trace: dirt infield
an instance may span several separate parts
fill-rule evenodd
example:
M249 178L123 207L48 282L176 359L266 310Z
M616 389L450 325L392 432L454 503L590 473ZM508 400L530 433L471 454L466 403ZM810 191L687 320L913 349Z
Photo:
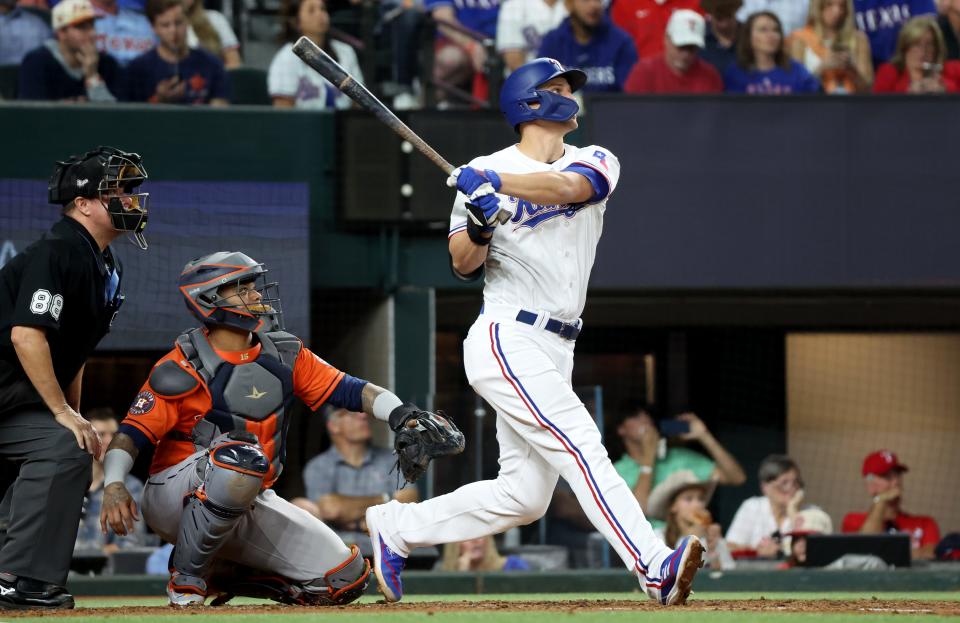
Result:
M449 612L561 612L565 613L619 611L649 612L662 609L651 601L627 600L530 601L492 601L430 602L391 604L382 603L362 604L330 608L310 608L273 605L255 605L194 608L183 612L185 616L207 614L227 615L238 614L256 614L277 615L314 612L329 614L338 610L387 615L399 612L431 614ZM819 600L767 599L761 598L748 600L695 600L680 609L686 611L709 612L825 613L866 614L896 614L960 616L960 602L940 601L865 599L859 600ZM122 606L102 608L81 608L56 612L2 611L5 619L21 618L95 615L99 617L170 615L174 611L167 607Z

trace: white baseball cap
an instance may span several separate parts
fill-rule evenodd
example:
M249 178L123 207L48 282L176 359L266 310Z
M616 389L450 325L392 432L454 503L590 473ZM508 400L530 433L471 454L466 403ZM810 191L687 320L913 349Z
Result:
M705 20L699 13L686 9L680 9L673 12L666 27L666 33L672 43L678 47L693 45L701 48L705 47Z
M90 0L63 0L54 6L51 12L52 27L55 31L65 27L85 21L96 19L98 16Z

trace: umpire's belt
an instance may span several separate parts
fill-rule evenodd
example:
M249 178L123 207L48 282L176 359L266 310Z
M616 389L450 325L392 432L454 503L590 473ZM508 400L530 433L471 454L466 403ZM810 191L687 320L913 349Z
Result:
M554 319L549 319L542 328L547 331L554 333L565 339L573 341L577 339L581 331L580 327L575 324L567 323ZM516 317L517 321L533 326L536 326L538 314L524 310L520 310Z

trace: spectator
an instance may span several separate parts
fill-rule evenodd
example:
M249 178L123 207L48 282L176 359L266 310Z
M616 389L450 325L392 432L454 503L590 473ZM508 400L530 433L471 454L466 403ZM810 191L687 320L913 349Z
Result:
M790 34L790 57L806 66L807 70L820 80L825 92L831 94L868 93L873 77L869 41L865 34L854 28L852 0L811 0L808 25Z
M159 41L157 47L143 54L130 63L126 71L126 97L131 101L178 104L208 104L216 106L227 106L229 98L229 83L222 63L208 52L197 48L191 49L186 44L187 21L182 0L147 0L147 14Z
M97 31L97 49L113 57L121 66L125 66L137 57L157 46L157 39L149 21L142 11L135 10L128 4L118 4L116 0L91 0L97 10L99 18L96 23Z
M704 423L693 413L680 414L677 419L689 423L689 431L672 440L671 444L662 456L658 455L661 438L655 421L647 407L634 405L624 410L627 415L616 430L625 445L625 453L613 466L631 488L641 507L645 508L652 488L666 480L673 472L690 469L700 481L711 480L723 485L742 485L746 477L739 463L715 438ZM708 452L711 458L681 445L676 445L676 442L697 441Z
M18 99L27 100L114 102L120 85L120 68L112 57L97 51L95 24L96 14L90 0L63 0L52 9L51 17L56 39L47 41L24 57L19 69Z
M422 89L417 76L420 64L419 56L421 49L421 30L425 21L420 0L384 0L380 7L387 22L386 33L392 53L391 79L382 85L385 93L393 96L393 110L419 109L422 105L421 97Z
M780 22L775 14L765 11L751 15L744 26L744 33L737 43L737 62L729 66L724 76L726 92L764 95L776 95L820 92L820 83L801 64L791 59L785 51L783 32Z
M833 533L832 522L828 514L817 508L809 508L798 512L791 521L788 530L783 534L784 551L788 558L781 568L788 568L806 565L806 537L812 534L829 534Z
M648 516L665 523L662 529L664 542L670 547L675 547L682 537L689 535L696 535L707 544L709 567L717 569L728 569L736 566L723 541L720 525L713 522L711 514L706 507L716 487L716 481L699 479L691 470L681 470L673 473L654 488L650 495L646 511Z
M633 68L623 89L630 93L719 93L723 91L723 81L717 70L698 56L703 47L706 28L704 18L694 11L678 10L671 16L666 29L663 54L640 60Z
M564 65L579 68L587 74L588 80L582 91L588 92L609 91L622 91L624 83L632 67L637 62L637 55L629 35L610 21L604 13L602 0L565 0L570 15L558 27L545 35L538 56L554 58Z
M144 544L144 522L135 522L133 533L126 536L118 536L112 530L103 535L100 524L100 513L103 497L104 472L102 457L93 461L92 468L92 479L85 498L75 549L98 549L108 556L122 548L133 547ZM99 434L102 443L108 447L118 429L118 422L111 408L96 408L89 410L86 414L94 428ZM139 504L144 485L134 475L128 474L123 482L135 501Z
M498 551L493 536L489 535L456 543L449 543L444 545L442 557L439 566L439 570L446 571L473 572L523 571L531 570L528 562L517 555L503 556Z
M798 512L804 496L802 479L798 465L786 455L770 455L761 462L758 473L763 495L746 499L737 510L725 537L731 551L754 550L759 557L771 558L777 556L780 549L780 536L788 530L790 518Z
M752 15L759 12L770 12L777 16L782 25L783 31L789 33L801 28L808 22L808 5L810 0L744 0L743 5L736 15L739 20L744 22Z
M481 80L487 60L486 50L479 40L447 25L464 28L473 31L479 36L495 40L501 0L425 0L424 6L437 23L438 37L435 51L434 66L434 78L440 82L462 87L472 85L475 95L482 95Z
M397 476L393 469L396 458L391 450L372 446L370 422L366 414L339 409L329 409L326 423L332 447L307 462L303 474L307 499L297 498L291 502L310 512L336 531L346 543L357 543L362 552L369 544L363 519L367 508L394 499L404 502L417 502L416 487L397 489Z
M931 16L910 19L899 32L896 51L890 62L879 67L873 89L873 93L897 93L930 94L949 92L960 92L960 61L945 61L945 45L943 36L936 22Z
M728 66L736 62L736 44L743 25L736 19L736 12L742 6L743 0L701 0L701 8L706 14L708 27L705 37L705 45L700 54L701 58L712 64L722 75L726 70Z
M0 65L19 65L26 54L53 36L50 26L42 19L36 15L16 5L16 0L0 0Z
M187 44L190 48L200 47L219 58L227 69L237 68L242 64L237 37L225 16L217 11L205 9L202 0L184 0L184 6L188 21Z
M938 24L943 35L946 48L946 60L960 60L960 0L947 0L942 8L942 13L938 18Z
M557 27L568 14L566 3L562 0L505 0L499 13L496 36L497 51L502 55L507 71L512 71L536 57L544 35Z
M341 64L347 72L362 82L363 78L355 52L348 44L328 38L329 17L324 0L290 0L285 6L285 20L283 26L283 36L286 43L274 56L268 72L268 89L275 107L313 109L350 108L351 100L299 59L292 51L293 43L300 35L306 36Z
M610 17L614 23L621 28L633 38L636 51L640 58L648 58L663 52L663 38L669 17L675 10L684 9L700 11L700 0L614 0L610 12Z
M912 559L925 560L933 559L935 547L940 539L940 533L936 521L929 516L911 515L902 510L902 498L904 490L903 475L909 468L900 462L896 454L888 450L879 450L868 455L863 462L862 471L867 492L872 499L872 503L869 512L850 512L843 518L842 531L846 533L855 532L870 534L905 532L911 536Z
M936 11L935 0L854 0L856 27L867 34L872 54L872 65L876 68L890 60L896 49L900 29L910 18L925 15L934 15Z

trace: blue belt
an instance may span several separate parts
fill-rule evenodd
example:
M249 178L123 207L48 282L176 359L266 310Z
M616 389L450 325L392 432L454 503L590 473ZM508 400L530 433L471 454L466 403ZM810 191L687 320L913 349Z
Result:
M580 333L580 329L576 324L565 323L555 319L550 319L543 328L548 331L556 334L565 339L573 341L576 340ZM530 311L522 310L516 316L516 321L531 325L535 325L538 317L538 315Z

